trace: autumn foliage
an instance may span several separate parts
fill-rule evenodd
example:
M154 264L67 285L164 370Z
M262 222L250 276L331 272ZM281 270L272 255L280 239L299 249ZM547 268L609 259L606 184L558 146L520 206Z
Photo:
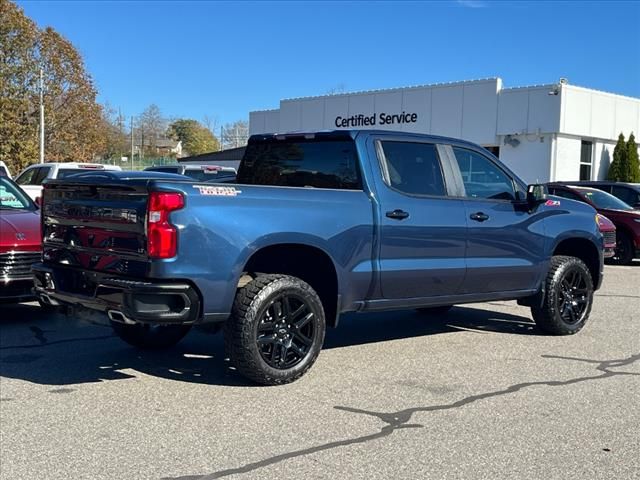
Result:
M90 161L105 150L104 121L102 108L96 101L96 90L90 75L86 71L82 57L69 41L50 27L39 29L35 23L25 16L21 8L8 0L0 0L0 159L9 165L12 172L18 172L25 166L38 161L39 123L39 77L40 67L44 72L45 139L45 161Z

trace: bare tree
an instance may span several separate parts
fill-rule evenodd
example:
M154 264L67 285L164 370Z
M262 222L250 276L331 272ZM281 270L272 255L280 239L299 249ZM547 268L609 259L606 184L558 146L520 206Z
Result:
M225 124L221 129L221 144L223 149L236 148L246 145L249 137L249 126L247 120L239 120L234 122Z
M219 118L217 115L212 116L208 115L204 115L201 123L215 136L216 135L220 125Z
M168 126L168 122L166 118L164 118L159 108L156 104L151 104L141 114L138 122L140 131L141 139L140 144L145 147L149 146L153 150L156 145L158 140L165 137Z

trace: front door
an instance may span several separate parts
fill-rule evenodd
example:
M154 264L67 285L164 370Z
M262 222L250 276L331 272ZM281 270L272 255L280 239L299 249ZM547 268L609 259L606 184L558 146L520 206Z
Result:
M461 174L465 190L465 208L468 227L466 258L467 273L460 293L476 294L481 293L514 291L535 289L539 283L545 241L543 220L540 214L531 213L515 205L517 185L513 178L496 163L488 157L474 150L456 147L452 148Z

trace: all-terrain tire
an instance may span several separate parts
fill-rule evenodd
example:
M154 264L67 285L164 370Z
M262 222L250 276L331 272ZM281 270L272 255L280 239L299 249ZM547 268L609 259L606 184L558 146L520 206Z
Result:
M265 274L257 277L237 291L231 314L224 327L225 349L232 365L240 374L257 383L265 385L278 385L293 382L305 374L316 361L323 344L326 327L325 314L320 298L310 285L298 278L280 274ZM304 338L309 343L301 348L300 338ZM300 318L293 314L297 312ZM296 362L296 356L301 357Z
M593 302L594 287L591 274L587 266L579 258L567 256L554 256L551 260L550 267L545 280L545 294L541 305L531 307L532 315L537 325L543 332L554 335L568 335L575 334L583 328L589 317Z
M191 327L190 325L165 325L127 324L120 322L110 321L111 325L116 335L120 337L125 342L137 348L147 350L159 350L174 346L187 334Z
M427 307L417 308L416 311L422 314L435 315L443 315L449 312L453 307L453 305L443 305L445 306Z

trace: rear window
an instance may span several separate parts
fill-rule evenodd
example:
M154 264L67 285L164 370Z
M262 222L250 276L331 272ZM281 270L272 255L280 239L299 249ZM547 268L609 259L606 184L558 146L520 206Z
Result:
M152 167L144 169L147 171L163 172L168 173L178 173L179 166L174 166L176 167Z
M228 179L236 176L231 172L211 171L205 171L201 169L187 169L184 174L184 175L202 182L215 182L224 179Z
M90 168L82 168L70 169L59 169L57 173L57 179L61 179L69 177L75 175L89 172L90 171L102 171L102 169Z
M324 188L358 190L362 188L357 155L354 142L350 140L337 140L283 141L273 140L248 145L237 176L237 184Z

